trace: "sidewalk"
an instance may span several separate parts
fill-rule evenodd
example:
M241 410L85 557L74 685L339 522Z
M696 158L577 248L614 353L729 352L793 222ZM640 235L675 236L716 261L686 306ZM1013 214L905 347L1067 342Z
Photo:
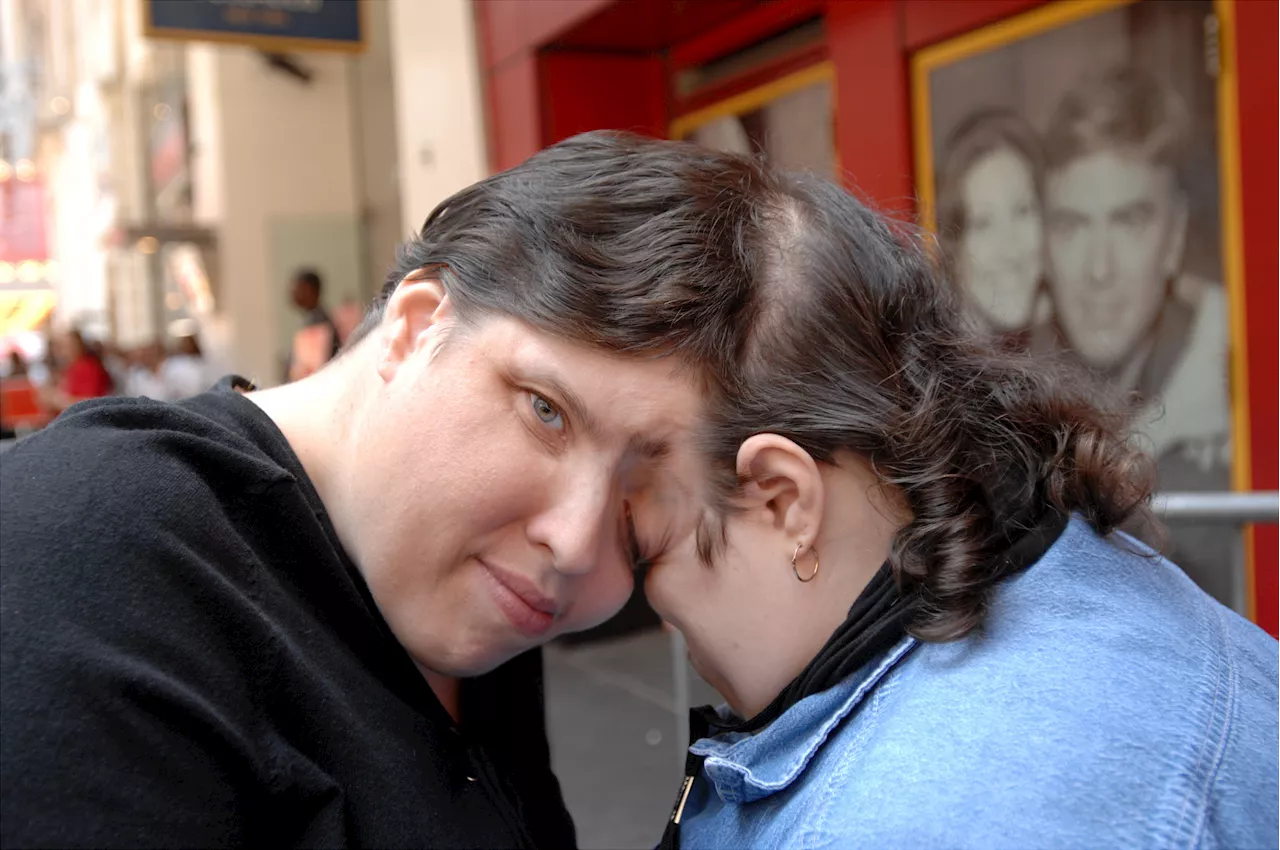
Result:
M677 793L683 767L685 742L676 741L677 717L674 708L671 637L662 631L654 630L612 641L572 647L553 645L545 650L547 714L553 764L577 827L579 845L586 850L623 850L627 848L653 848L659 840ZM719 704L719 696L689 669L691 705Z

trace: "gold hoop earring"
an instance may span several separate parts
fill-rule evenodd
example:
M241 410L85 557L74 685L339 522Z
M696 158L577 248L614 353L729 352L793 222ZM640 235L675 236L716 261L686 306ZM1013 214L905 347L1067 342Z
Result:
M819 557L816 547L811 547L814 557L814 567L812 573L806 578L801 576L798 569L797 561L801 551L804 547L804 543L798 543L795 551L791 560L791 565L796 578L802 583L807 583L812 581L817 576L819 569Z

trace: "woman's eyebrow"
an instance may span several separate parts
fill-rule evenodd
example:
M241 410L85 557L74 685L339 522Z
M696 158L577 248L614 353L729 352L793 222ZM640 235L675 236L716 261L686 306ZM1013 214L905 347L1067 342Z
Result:
M582 398L555 375L546 369L537 367L525 368L517 369L529 380L543 385L556 396L572 420L576 421L585 435L592 439L599 439L602 433L599 421L590 410ZM627 450L648 460L662 461L671 453L671 442L665 437L651 437L634 432L628 439Z
M648 437L638 434L633 434L628 442L628 452L638 454L649 460L663 460L669 455L671 450L670 443L665 439Z

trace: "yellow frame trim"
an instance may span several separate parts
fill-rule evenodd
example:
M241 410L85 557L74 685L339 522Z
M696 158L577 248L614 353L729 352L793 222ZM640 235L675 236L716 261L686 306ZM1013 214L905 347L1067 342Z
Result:
M251 34L223 33L214 31L175 29L156 30L151 14L151 4L146 0L138 0L142 5L143 34L145 38L161 41L175 41L184 42L199 41L248 46L272 52L295 51L318 51L348 53L360 53L366 49L368 36L368 23L367 0L356 0L359 15L360 31L360 41L356 42L330 39L311 39Z
M676 118L669 126L669 137L673 139L683 139L693 130L724 117L745 114L781 97L819 82L826 81L832 84L833 104L835 100L834 66L828 59L813 65Z
M1232 489L1245 492L1252 488L1243 236L1241 227L1242 213L1239 117L1234 0L1212 0L1219 26L1218 39L1220 66L1216 83L1219 163L1220 225L1222 268L1229 306L1230 376L1232 431ZM1130 5L1138 0L1060 0L918 51L911 59L911 82L915 179L921 222L933 231L936 223L929 75L936 68L1091 16ZM1245 599L1248 618L1256 621L1255 576L1253 537L1249 525L1243 528Z
M1218 20L1219 71L1217 96L1219 169L1223 272L1227 289L1231 346L1230 381L1232 396L1233 457L1232 484L1234 491L1252 490L1251 432L1250 428L1244 247L1242 227L1242 177L1240 153L1238 68L1236 58L1236 29L1233 0L1214 0L1213 8ZM1253 532L1249 525L1243 528L1245 599L1248 619L1256 622L1256 595Z

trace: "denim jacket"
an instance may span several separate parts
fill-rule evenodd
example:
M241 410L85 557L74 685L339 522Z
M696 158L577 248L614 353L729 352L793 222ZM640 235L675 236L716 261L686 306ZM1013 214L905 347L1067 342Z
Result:
M955 643L922 644L909 637L836 687L802 700L758 734L731 733L695 742L693 752L708 756L681 814L681 848L1015 848L1276 847L1278 825L1278 650L1276 641L1199 590L1180 570L1123 535L1106 541L1075 517L1039 562L997 588L983 629Z

